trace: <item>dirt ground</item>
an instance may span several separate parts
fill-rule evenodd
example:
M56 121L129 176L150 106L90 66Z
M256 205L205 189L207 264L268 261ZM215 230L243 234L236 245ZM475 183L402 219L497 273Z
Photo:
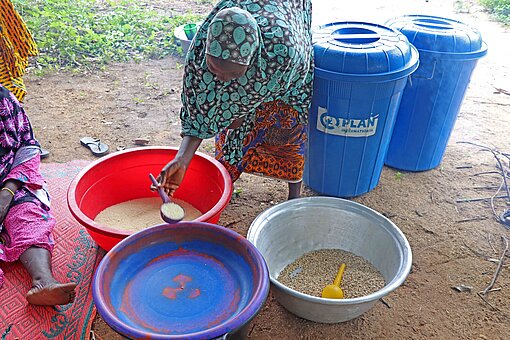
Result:
M385 168L378 186L373 191L353 199L388 216L404 233L410 242L413 253L412 272L405 283L367 313L352 321L329 325L310 322L290 314L270 296L259 315L253 321L249 337L255 339L430 339L508 339L510 332L510 277L508 268L504 267L494 287L501 289L490 293L484 302L477 294L489 284L498 265L489 259L498 259L502 251L499 237L510 234L494 217L488 201L456 203L459 199L492 196L502 177L491 172L496 171L496 161L491 153L460 141L478 143L510 153L510 96L495 89L500 88L510 91L509 69L506 64L510 58L509 31L494 21L471 2L410 0L405 2L385 1L383 6L359 2L357 8L328 11L320 20L328 20L336 12L339 19L370 18L366 8L371 8L372 17L379 21L400 13L431 13L458 18L478 28L489 46L489 54L478 63L441 166L429 171L417 173L398 173L395 169ZM38 77L27 75L29 93L25 105L39 140L52 154L45 162L65 162L75 159L96 159L78 142L82 136L100 137L113 150L134 147L132 139L149 136L151 145L178 145L180 140L178 112L183 60L178 57L169 57L162 60L113 65L105 72L91 73L59 73ZM242 194L231 202L221 217L220 223L244 235L253 219L265 209L286 199L286 184L244 174L235 186L242 189ZM191 6L184 0L158 0L157 5L180 13L190 6L203 13L211 5L200 0ZM97 316L92 329L98 339L122 339ZM458 292L451 288L460 285L473 286L472 292ZM214 148L210 140L201 147L202 152L212 154ZM508 208L500 198L494 206L499 213ZM315 9L328 9L328 3L314 1ZM304 195L315 195L306 188Z

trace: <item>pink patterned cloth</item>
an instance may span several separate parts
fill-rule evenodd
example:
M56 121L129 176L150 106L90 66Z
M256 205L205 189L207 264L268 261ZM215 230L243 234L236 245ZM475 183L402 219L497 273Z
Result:
M24 182L25 187L31 190L35 190L42 189L45 183L44 179L41 174L39 170L40 166L40 156L36 156L12 169L8 175L4 178L3 182L9 179L15 179Z
M51 234L56 222L48 207L38 200L34 200L12 205L3 222L3 228L0 234L0 261L12 262L18 260L21 254L32 246L40 247L52 252L54 245L54 241ZM25 183L25 187L36 189L42 188L42 177L38 170L40 161L38 156L13 169L10 174L6 179L17 174L29 174L33 175L34 181L29 181ZM2 271L0 268L0 288L4 280ZM16 192L16 196L20 196L25 194L21 189Z

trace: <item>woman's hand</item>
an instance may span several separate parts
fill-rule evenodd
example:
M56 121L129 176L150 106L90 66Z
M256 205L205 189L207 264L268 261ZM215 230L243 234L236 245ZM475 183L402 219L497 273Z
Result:
M162 170L157 179L161 186L168 195L172 196L182 182L184 176L193 156L203 140L199 138L190 136L184 136L179 149L174 159L167 164Z
M187 169L187 164L182 160L178 158L175 158L166 165L162 170L160 174L157 179L161 186L169 196L172 196L177 189L181 184Z

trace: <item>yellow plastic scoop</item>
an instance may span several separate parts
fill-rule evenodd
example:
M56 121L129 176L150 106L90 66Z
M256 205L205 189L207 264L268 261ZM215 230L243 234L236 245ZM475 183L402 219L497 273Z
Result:
M342 263L337 274L333 284L327 285L322 291L322 297L325 298L340 299L344 298L344 294L340 286L341 281L346 265Z

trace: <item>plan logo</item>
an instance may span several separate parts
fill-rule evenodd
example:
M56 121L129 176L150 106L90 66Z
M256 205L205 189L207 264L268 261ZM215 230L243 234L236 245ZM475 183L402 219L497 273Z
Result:
M376 132L379 114L372 114L368 119L357 119L337 117L329 115L326 108L320 107L318 109L317 129L322 132L335 135L351 137L366 137L374 135Z

